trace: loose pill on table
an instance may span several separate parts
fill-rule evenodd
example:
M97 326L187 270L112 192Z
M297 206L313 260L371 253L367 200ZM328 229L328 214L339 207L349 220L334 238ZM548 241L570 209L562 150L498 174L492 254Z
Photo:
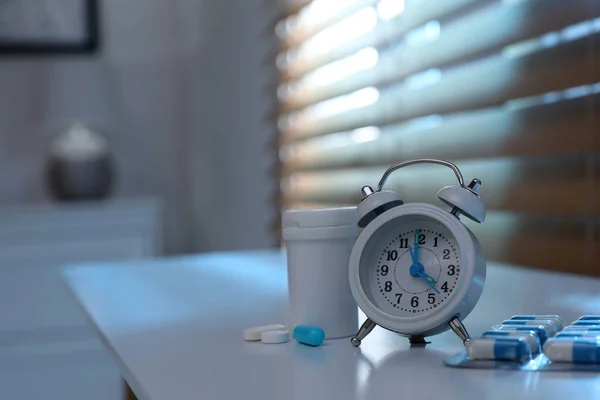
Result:
M508 331L527 332L531 332L535 333L538 337L542 346L550 337L545 327L541 326L501 326L496 330L501 331Z
M491 330L483 333L482 338L507 337L521 337L526 340L531 349L532 353L535 354L539 353L541 350L541 345L539 337L535 333L530 331L526 332L512 331L497 331Z
M600 320L600 315L584 315L580 317L579 316L578 320Z
M299 325L294 328L293 332L293 336L295 340L303 344L314 346L318 346L322 344L325 338L325 333L321 328L312 326L303 325Z
M249 341L261 341L261 333L263 332L277 330L283 330L286 328L282 325L278 324L270 324L272 325L267 325L254 327L246 329L243 334L244 340Z
M514 337L499 337L497 338L491 338L471 339L465 343L466 350L469 357L474 360L491 360L514 361L523 361L531 359L532 355L531 349L524 338Z
M260 336L262 343L271 344L285 343L289 341L289 332L286 330L269 330L267 331L263 331Z
M562 330L564 326L564 323L561 317L557 315L515 315L510 318L510 320L548 320L554 322L557 326L558 330Z
M590 364L596 364L600 363L600 341L595 339L581 338L553 338L544 345L544 352L549 359L554 362L556 362Z
M553 322L548 320L530 320L532 321L524 320L506 320L502 322L502 326L543 326L546 330L551 338L553 336L559 331L557 324Z

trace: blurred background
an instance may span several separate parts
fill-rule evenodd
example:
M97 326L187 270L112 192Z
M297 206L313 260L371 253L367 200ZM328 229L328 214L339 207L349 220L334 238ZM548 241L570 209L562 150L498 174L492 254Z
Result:
M480 192L488 207L488 219L480 226L467 222L481 239L489 261L592 275L600 275L600 3L596 0L130 0L0 0L0 397L18 399L122 399L122 384L117 370L60 279L59 268L72 263L165 256L203 252L279 247L279 220L282 209L357 204L363 184L375 185L388 165L413 158L436 157L456 162L467 180L476 177L484 181ZM388 184L406 200L439 203L434 195L440 187L454 183L453 173L442 168L416 166L393 175Z
M258 1L165 0L0 0L0 397L7 399L119 399L124 394L119 373L59 276L60 266L87 261L141 258L197 252L274 247L279 242L272 228L278 214L272 203L279 184L274 172L277 161L276 131L268 112L276 106L275 90L269 87L277 78L276 64L269 56L279 43L274 31L279 7Z

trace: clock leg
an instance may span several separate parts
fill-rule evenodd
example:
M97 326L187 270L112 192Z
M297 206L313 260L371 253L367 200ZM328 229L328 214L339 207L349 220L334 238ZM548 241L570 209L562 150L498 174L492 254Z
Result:
M362 325L356 335L351 340L351 342L354 347L358 347L361 345L361 341L373 330L376 325L376 323L369 319L366 319L366 320Z
M462 323L458 317L454 317L453 319L449 321L449 324L451 328L454 332L463 342L463 344L467 342L467 341L471 339L469 334L466 328L463 323Z

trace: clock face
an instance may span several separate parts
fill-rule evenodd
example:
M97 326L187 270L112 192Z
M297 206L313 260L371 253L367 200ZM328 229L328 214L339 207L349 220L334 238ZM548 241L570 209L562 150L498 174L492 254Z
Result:
M369 241L367 248L361 259L361 275L366 294L376 307L387 314L398 317L413 317L435 312L441 308L453 294L461 277L460 253L456 239L445 225L435 219L419 216L408 216L390 221L379 230Z

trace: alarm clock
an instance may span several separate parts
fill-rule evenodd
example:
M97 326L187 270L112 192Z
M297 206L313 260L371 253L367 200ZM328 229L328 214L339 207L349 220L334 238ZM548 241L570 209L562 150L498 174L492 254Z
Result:
M375 191L369 185L362 188L363 197L357 208L359 228L363 228L352 249L349 264L349 282L352 293L358 305L368 318L351 341L354 346L359 347L361 342L377 325L406 337L414 344L426 344L425 338L451 329L466 343L470 335L461 321L470 313L479 299L483 289L486 275L486 263L480 243L475 236L459 219L463 216L479 223L485 221L486 207L477 192L481 184L481 180L473 179L467 186L457 165L447 161L434 159L417 159L394 165L386 170ZM422 163L442 165L453 170L460 185L443 187L436 196L448 206L447 210L428 203L404 203L397 193L382 188L391 173L401 168Z

